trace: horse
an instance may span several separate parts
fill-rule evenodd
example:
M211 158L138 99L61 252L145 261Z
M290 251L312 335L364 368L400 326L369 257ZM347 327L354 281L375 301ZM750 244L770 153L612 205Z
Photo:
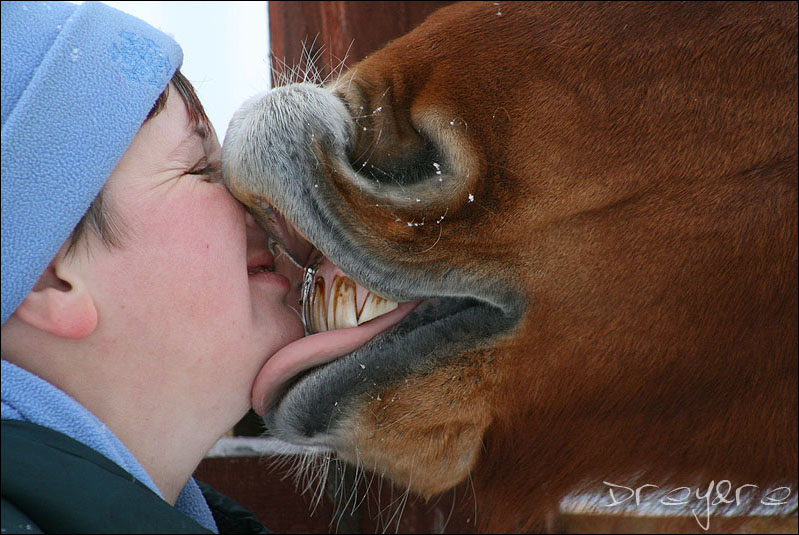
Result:
M613 3L465 2L441 8L419 26L323 84L292 83L247 100L234 115L223 143L225 184L304 272L303 310L315 357L274 358L279 379L253 389L253 403L274 438L310 455L329 455L379 474L425 498L468 481L478 507L480 528L488 532L542 531L566 498L597 492L620 500L619 490L660 492L660 504L688 492L684 508L726 481L728 499L712 504L736 514L796 505L797 464L797 3ZM382 320L377 336L340 358L319 355L350 334Z

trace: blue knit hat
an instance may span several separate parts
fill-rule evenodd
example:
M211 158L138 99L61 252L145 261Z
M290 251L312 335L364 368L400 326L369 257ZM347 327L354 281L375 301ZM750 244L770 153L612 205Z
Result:
M2 204L2 324L15 311L58 251L95 198L182 61L182 51L173 39L134 17L95 1L79 5L66 2L2 2L2 193L0 197Z

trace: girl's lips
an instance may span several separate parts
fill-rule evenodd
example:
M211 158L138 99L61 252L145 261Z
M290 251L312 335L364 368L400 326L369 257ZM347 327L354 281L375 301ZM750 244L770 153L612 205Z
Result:
M248 254L247 263L248 274L262 270L273 270L274 266L274 256L267 250L260 250L258 251L254 251Z
M281 287L284 291L289 292L291 289L291 284L288 278L280 273L269 271L256 271L248 275L250 281L262 284L276 285Z
M275 254L266 249L262 249L248 254L247 266L249 280L263 284L277 285L286 292L285 303L295 311L299 311L299 288L295 289L301 279L294 264L286 261L286 254L277 248Z

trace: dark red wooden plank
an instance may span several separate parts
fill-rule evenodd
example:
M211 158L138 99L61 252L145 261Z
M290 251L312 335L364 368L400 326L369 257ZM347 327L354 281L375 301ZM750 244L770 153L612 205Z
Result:
M312 514L310 495L303 496L297 491L293 481L286 477L286 471L277 469L272 458L242 457L239 458L210 458L204 459L194 474L195 478L208 484L248 508L273 532L289 534L312 533L329 533L328 524L333 515L333 509L328 499L324 500Z
M306 2L269 2L270 39L274 69L280 73L286 73L283 64L290 66L304 65L303 46L308 57L316 57L314 64L323 78L343 61L349 66L381 47L391 40L404 34L416 27L432 12L452 2L440 1L399 2L395 1L374 2L341 1L310 1Z
M413 495L405 496L405 489L394 488L387 482L368 475L360 480L354 493L347 492L345 499L347 506L344 516L336 515L336 508L327 492L314 508L312 492L300 493L285 467L280 467L278 458L238 457L206 458L193 475L199 480L209 484L251 510L270 530L285 534L320 533L474 533L475 509L468 483L461 485L449 492L428 501Z

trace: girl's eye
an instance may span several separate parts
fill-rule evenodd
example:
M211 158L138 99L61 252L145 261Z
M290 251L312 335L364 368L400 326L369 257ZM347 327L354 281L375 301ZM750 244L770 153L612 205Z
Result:
M198 167L186 173L192 175L205 175L205 181L214 183L222 181L221 168L221 161L214 161L200 168ZM205 162L204 161L200 163L200 165Z

